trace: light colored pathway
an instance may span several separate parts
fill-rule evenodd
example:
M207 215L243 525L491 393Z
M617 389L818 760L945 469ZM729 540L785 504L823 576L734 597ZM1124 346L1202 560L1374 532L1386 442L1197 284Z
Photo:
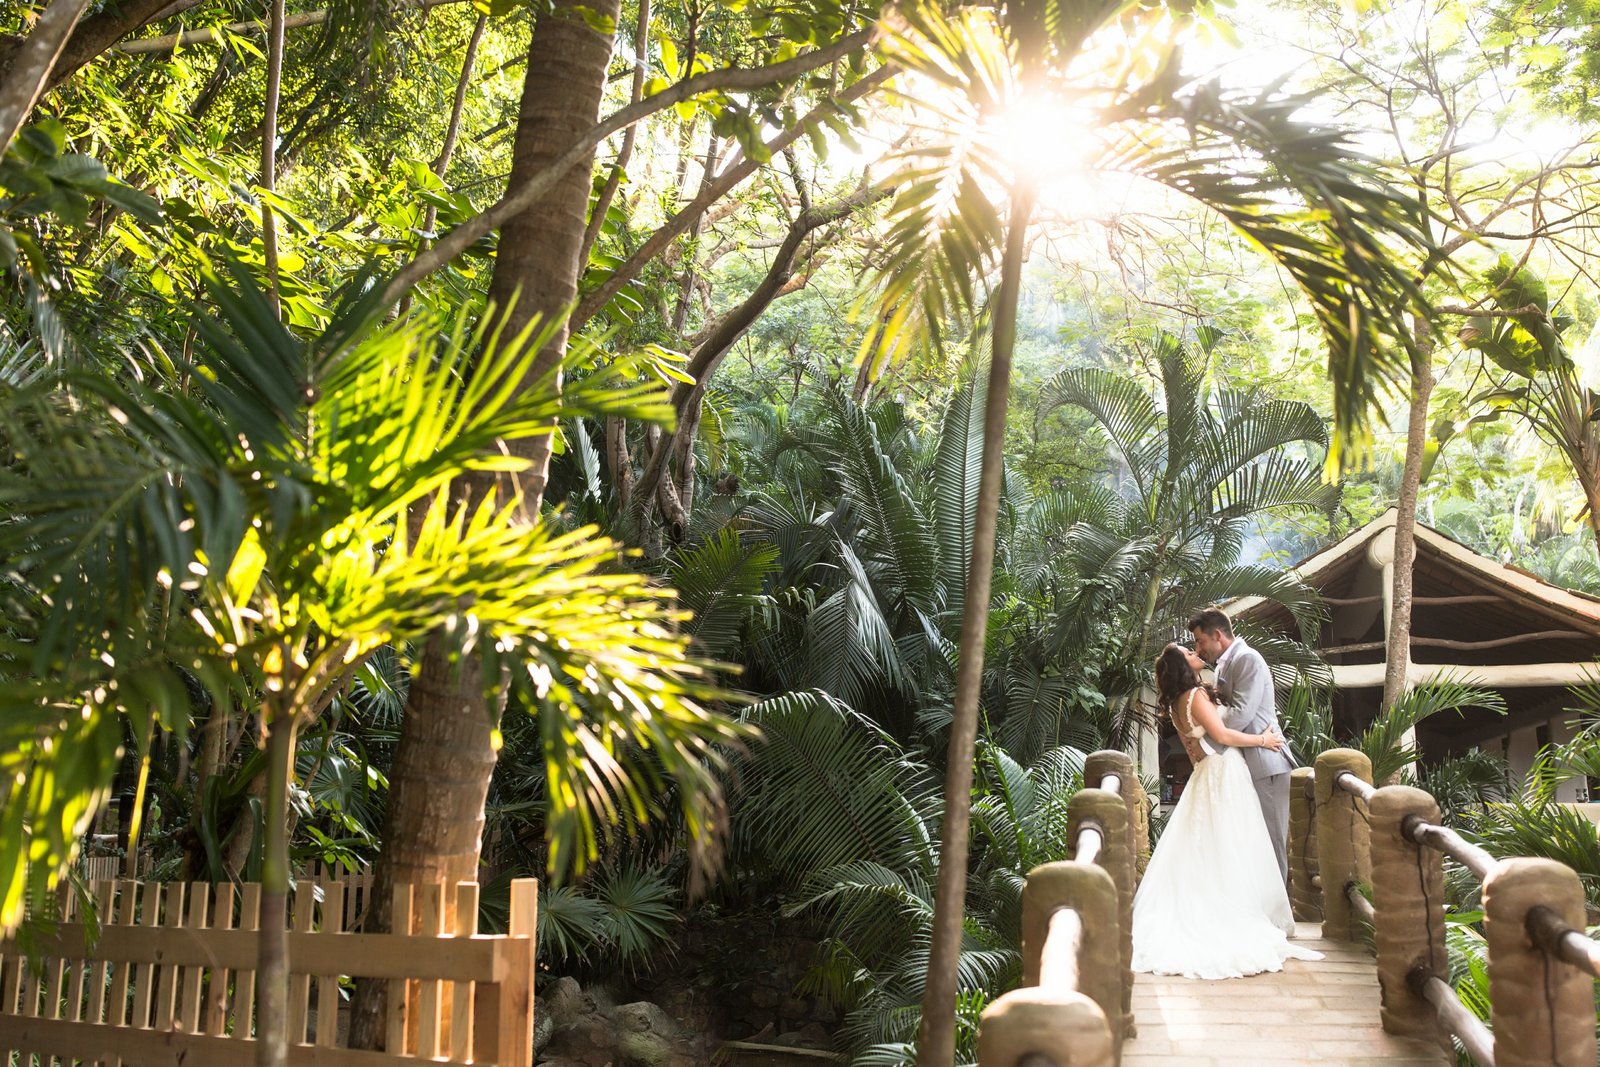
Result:
M1320 923L1299 923L1298 941L1326 955L1318 962L1287 961L1285 971L1225 981L1198 981L1144 974L1135 975L1132 1002L1139 1036L1125 1047L1121 1067L1245 1067L1249 1065L1348 1065L1352 1067L1444 1067L1454 1061L1435 1044L1385 1035L1379 1022L1379 991L1374 958L1365 946L1320 940Z

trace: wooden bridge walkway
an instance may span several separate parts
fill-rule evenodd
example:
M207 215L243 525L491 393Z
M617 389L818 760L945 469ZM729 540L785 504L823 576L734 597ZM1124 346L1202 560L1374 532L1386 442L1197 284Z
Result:
M1326 955L1318 962L1289 961L1283 972L1212 982L1137 974L1131 997L1139 1035L1125 1046L1121 1067L1245 1067L1251 1065L1350 1067L1443 1067L1454 1062L1436 1043L1385 1035L1379 1022L1379 988L1374 957L1364 944L1321 940L1319 923L1299 923L1299 942Z

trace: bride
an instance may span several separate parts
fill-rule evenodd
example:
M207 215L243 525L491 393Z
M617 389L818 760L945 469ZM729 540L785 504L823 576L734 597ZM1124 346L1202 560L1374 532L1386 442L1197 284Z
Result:
M1204 663L1193 651L1175 643L1167 645L1156 661L1155 674L1161 710L1170 718L1196 768L1159 840L1135 898L1132 933L1134 970L1202 979L1224 979L1282 969L1284 959L1320 959L1322 955L1289 942L1294 926L1290 904L1241 747L1281 748L1283 740L1275 734L1247 734L1223 726L1213 692L1199 679Z

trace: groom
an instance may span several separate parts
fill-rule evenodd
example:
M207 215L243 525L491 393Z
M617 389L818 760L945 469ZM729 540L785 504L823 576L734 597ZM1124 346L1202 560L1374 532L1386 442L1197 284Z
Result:
M1187 625L1194 638L1195 651L1214 666L1222 720L1227 727L1247 733L1282 732L1277 719L1273 682L1264 658L1233 633L1230 617L1218 609L1207 609L1194 616ZM1288 880L1287 848L1290 771L1296 766L1286 746L1282 749L1246 748L1241 751L1253 777L1256 792L1282 875Z

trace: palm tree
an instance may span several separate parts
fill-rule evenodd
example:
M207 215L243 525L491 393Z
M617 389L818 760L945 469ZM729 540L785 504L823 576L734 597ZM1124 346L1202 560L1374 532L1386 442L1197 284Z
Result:
M1001 481L1000 458L1022 262L1035 191L1026 160L1005 160L984 136L985 124L1031 98L1083 102L1097 110L1096 144L1083 146L1093 164L1149 178L1217 212L1280 264L1305 293L1329 341L1337 424L1330 465L1358 433L1381 380L1401 377L1410 343L1407 316L1422 303L1403 248L1425 248L1429 240L1417 205L1389 187L1352 149L1347 131L1297 120L1297 102L1269 95L1242 96L1182 77L1172 56L1136 39L1140 30L1173 16L1167 9L1133 9L1107 2L1071 4L1039 0L998 10L967 10L950 17L925 4L902 9L904 21L883 45L892 59L940 93L935 105L948 135L925 151L913 150L891 182L899 190L891 210L875 329L867 340L868 375L921 340L936 339L951 318L983 302L978 282L998 270L999 284L986 304L993 342L984 424L983 472L977 495L946 782L947 811L919 1064L946 1067L953 1057L953 1023L972 766ZM1102 31L1120 46L1119 61L1095 64L1092 52Z
M614 566L619 549L605 538L509 520L522 502L486 494L455 503L451 492L468 473L520 471L494 447L501 440L544 431L562 413L660 417L659 394L599 372L565 392L519 389L545 337L530 327L513 336L427 318L372 329L373 300L348 301L330 327L308 344L287 331L242 268L208 286L217 313L196 320L204 346L188 376L196 394L83 373L0 392L6 466L0 468L0 556L16 562L4 585L9 619L0 652L7 793L0 889L6 927L17 922L27 862L36 885L55 880L113 772L125 716L144 750L153 724L184 730L194 682L216 707L252 702L269 754L261 945L260 1063L285 1062L287 807L297 731L319 716L377 649L434 636L459 658L477 660L539 715L550 800L547 827L551 865L561 872L582 869L612 825L640 823L655 813L664 777L678 782L674 796L694 838L704 840L720 825L719 752L743 732L699 703L711 693L663 601L671 593Z
M1053 648L1105 637L1107 620L1116 645L1103 648L1100 691L1111 704L1113 743L1126 745L1146 667L1162 643L1179 633L1194 610L1238 596L1263 596L1288 606L1304 634L1313 632L1322 618L1317 596L1293 576L1271 567L1237 563L1252 524L1263 517L1329 513L1338 501L1338 489L1322 481L1320 458L1329 443L1325 421L1307 404L1221 390L1206 383L1217 332L1202 328L1193 347L1164 332L1154 335L1152 349L1161 379L1157 394L1135 377L1095 367L1061 371L1042 389L1041 408L1071 405L1088 413L1109 443L1116 465L1111 486L1094 492L1053 493L1029 513L1015 541L1020 558L1010 565L1034 582L1067 577L1068 602L1054 616L1074 629L1051 635ZM1301 646L1265 635L1282 670L1315 669L1316 658Z

